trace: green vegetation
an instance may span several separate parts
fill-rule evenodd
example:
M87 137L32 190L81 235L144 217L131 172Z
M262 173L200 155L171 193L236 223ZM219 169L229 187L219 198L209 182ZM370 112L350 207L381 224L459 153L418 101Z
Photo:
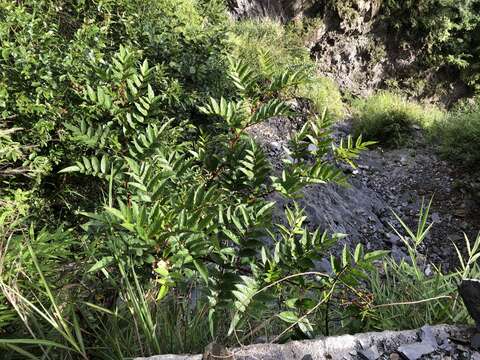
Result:
M400 324L406 327L425 321L465 321L463 305L454 299L454 279L479 272L473 261L478 257L479 241L474 244L461 272L446 276L435 274L442 286L431 286L432 279L420 276L416 265L390 263L386 251L365 252L361 245L330 259L331 273L315 272L315 262L324 259L343 234L331 234L312 228L297 201L306 186L331 182L346 186L346 178L338 164L355 165L355 158L373 142L349 137L336 146L331 138L329 124L344 113L339 89L330 81L319 77L303 46L310 28L297 25L285 28L274 22L230 23L221 0L13 1L0 0L0 112L2 121L0 129L0 349L3 359L119 359L163 353L198 352L212 339L227 344L247 343L264 334L274 341L391 326L391 318L403 313L406 305L393 306L391 297L425 303L425 318ZM395 133L396 124L429 124L440 116L387 93L358 102L360 131L381 141ZM283 171L273 171L264 150L247 134L250 127L275 117L297 116L306 118L298 133L293 134L283 154ZM283 223L274 223L272 193L286 199ZM312 106L306 113L296 115L289 100L307 98ZM426 231L426 213L422 213L419 235L413 238L412 259ZM383 289L377 268L381 261L394 282ZM426 299L412 288L428 288L432 299Z
M265 53L269 53L275 62L275 71L282 71L289 67L296 66L304 67L310 65L309 54L303 43L302 35L276 21L266 19L264 20L247 20L233 24L232 32L231 36L234 47L234 54L238 57L245 58L251 66L255 67L257 71L261 71L263 65L259 60L260 56Z
M313 114L291 141L282 174L273 174L263 150L248 137L246 129L269 118L294 114L285 100L295 95L299 87L310 82L311 68L276 63L271 55L227 56L231 45L225 31L228 25L222 3L176 0L131 2L125 1L90 6L86 3L55 5L45 2L1 3L2 71L1 75L3 127L1 131L2 205L0 216L2 246L0 279L1 303L2 354L49 358L120 358L166 352L199 351L212 337L224 341L234 335L248 340L256 334L250 330L266 321L275 323L284 340L296 332L310 337L316 332L309 318L325 309L327 300L336 293L340 280L355 285L374 260L384 254L356 252L355 258L334 266L335 275L312 273L313 262L323 256L340 235L308 230L303 212L294 201L304 186L332 181L345 184L343 173L324 159L331 141L324 116ZM273 203L265 196L275 192L293 201L286 209L287 225L271 225ZM350 140L334 151L336 161L350 162L369 144ZM257 64L244 60L259 59Z
M375 140L386 146L398 146L409 140L414 126L425 131L432 144L438 147L440 154L447 159L452 161L459 165L473 169L480 163L480 153L476 151L476 147L480 140L480 104L476 98L461 101L452 109L448 112L432 105L421 104L407 99L394 93L382 91L375 94L368 98L361 98L352 100L353 125L355 136L361 135L367 140Z
M476 99L471 99L457 105L444 119L436 124L433 133L435 141L439 143L441 152L446 158L474 169L480 164L480 152L475 149L480 141L480 102Z
M403 39L412 41L425 49L423 61L436 66L449 65L452 69L456 70L467 84L478 90L480 85L480 77L479 73L480 67L480 39L478 35L480 27L480 15L478 1L472 0L457 1L453 0L422 0L418 1L408 0L387 0L383 5L384 20L388 23L392 31L397 31Z
M353 101L354 131L358 134L362 134L367 139L375 139L387 145L398 145L408 139L408 135L412 130L412 126L416 125L427 129L444 117L444 113L440 110L432 106L426 106L410 101L399 95L388 92L380 92L368 98L364 99L357 99Z
M339 120L344 113L344 106L338 86L332 80L315 74L315 66L304 44L309 41L311 29L319 25L317 21L305 22L305 26L301 23L295 23L285 26L278 22L270 20L247 20L235 24L233 28L232 41L234 45L234 54L240 58L245 59L254 70L267 76L272 72L277 74L290 69L304 69L309 75L309 80L298 84L291 95L309 100L313 111L321 113L327 108L329 120Z
M323 77L314 77L312 81L301 85L298 90L298 95L311 101L314 111L320 113L325 109L327 109L328 115L332 120L340 120L345 113L345 106L343 103L342 97L337 85L333 80Z
M467 278L478 278L480 271L477 261L480 256L480 235L473 244L465 235L466 257L455 245L460 265L458 271L445 275L439 267L433 266L431 275L427 276L421 268L422 261L419 257L418 249L431 229L432 225L427 223L431 202L426 206L421 208L416 229L411 229L397 216L401 229L393 229L406 247L411 260L409 261L403 259L398 263L390 259L383 264L383 268L371 278L369 286L379 305L373 305L370 310L368 326L376 330L386 328L396 330L421 327L425 324L440 323L467 323L469 317L456 290L461 280Z

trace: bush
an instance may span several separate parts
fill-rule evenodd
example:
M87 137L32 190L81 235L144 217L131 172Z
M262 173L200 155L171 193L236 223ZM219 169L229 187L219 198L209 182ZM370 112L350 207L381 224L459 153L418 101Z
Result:
M123 0L114 2L0 1L0 37L4 40L0 63L0 105L4 122L0 131L0 308L1 354L6 358L121 359L162 353L199 351L210 340L251 342L264 329L276 342L339 331L337 318L353 318L343 329L362 330L369 304L365 285L385 251L365 252L360 244L352 253L345 247L340 257L331 256L331 273L314 272L315 262L325 258L342 234L329 234L321 229L312 229L297 200L306 186L331 182L347 185L346 177L337 162L351 164L370 143L350 137L334 146L327 118L313 112L306 115L305 123L283 148L283 170L273 170L263 149L248 136L248 128L272 118L296 116L288 100L304 91L320 109L331 99L337 103L339 95L328 81L312 82L312 64L293 49L299 44L277 25L265 24L267 30L248 28L245 32L267 43L278 37L285 38L285 47L270 45L270 51L258 51L245 38L236 51L247 60L227 53L226 16L221 1L185 0ZM286 199L282 224L272 222L276 195Z
M211 95L222 93L226 82L226 31L227 19L224 5L219 1L206 2L193 0L130 1L122 0L94 5L90 2L44 1L0 2L0 37L3 41L0 59L0 111L3 121L0 130L0 161L3 172L9 172L11 189L17 186L36 188L36 196L45 196L45 206L42 211L68 206L66 199L82 201L76 194L83 184L65 183L56 173L72 156L82 150L68 136L66 127L74 117L89 118L79 107L82 91L88 86L95 87L109 80L109 73L96 77L92 75L105 69L122 42L132 50L132 62L141 57L156 65L154 89L162 92L161 111L165 114L179 119L197 111L197 106ZM3 151L3 143L10 141L9 152ZM94 184L89 184L90 191L99 191Z
M427 129L444 116L443 112L434 107L426 107L417 103L411 102L400 96L389 92L380 92L366 99L358 99L353 101L354 130L357 135L362 134L365 139L378 141L389 146L396 146L405 141L413 126L416 125Z
M461 164L474 170L480 163L480 152L477 147L480 142L480 101L471 99L466 102L461 103L446 116L442 121L437 122L432 132L434 141L440 145L440 151L446 158Z
M198 110L207 121L199 124L190 119L171 118L168 106L169 89L161 86L169 77L161 72L161 67L141 58L138 49L120 45L118 52L107 56L108 61L89 65L88 83L68 88L73 99L64 123L64 137L73 151L68 153L71 164L59 171L68 183L73 178L83 178L83 183L94 181L105 193L104 198L94 198L87 187L82 189L84 196L92 198L92 209L81 209L86 223L75 232L79 242L71 242L60 226L56 232L42 232L32 239L50 240L54 255L69 258L80 282L93 285L88 291L66 287L63 292L53 287L44 265L44 247L28 246L23 252L34 264L20 263L22 271L32 273L18 291L8 279L0 279L2 291L11 304L25 324L33 322L36 328L26 327L45 339L17 339L25 333L17 324L13 333L0 343L15 351L18 340L26 345L21 351L37 354L46 353L42 345L84 358L110 348L120 357L131 356L161 353L170 349L161 339L162 301L175 301L196 292L196 299L191 305L200 311L199 328L204 328L206 315L211 337L225 337L241 333L246 338L251 338L250 324L262 324L268 314L280 313L281 322L288 324L282 336L289 337L293 329L308 337L315 334L309 317L325 308L325 304L336 288L336 277L354 284L359 281L358 273L365 271L384 252L364 254L360 249L353 259L345 252L343 260L332 264L337 275L300 276L312 268L339 236L308 229L303 212L294 201L304 186L328 182L346 183L343 172L325 160L331 141L325 118L311 117L291 140L284 159L284 169L281 174L274 174L262 149L249 138L246 129L274 117L292 115L292 110L282 98L308 80L308 73L301 69L288 69L280 73L266 65L260 73L241 60L231 59L228 74L236 91L230 98L209 98ZM286 225L272 225L272 203L266 196L273 192L292 200L286 210ZM335 147L333 153L337 161L351 162L368 144L348 139L345 146ZM120 344L134 326L137 333L127 350ZM111 335L82 339L89 334L106 334L108 327ZM63 255L61 244L77 251ZM33 230L37 225L26 219L25 223ZM38 296L30 289L39 289L44 296ZM351 265L357 272L344 271ZM14 243L19 243L26 238L19 236Z
M465 82L475 89L480 89L480 77L479 73L480 65L480 39L478 35L480 28L480 8L477 1L435 0L423 0L419 1L407 0L388 0L383 5L383 12L386 17L383 21L388 23L391 31L397 31L402 38L406 38L420 45L426 49L424 58L422 60L435 66L442 66L447 64L458 71Z

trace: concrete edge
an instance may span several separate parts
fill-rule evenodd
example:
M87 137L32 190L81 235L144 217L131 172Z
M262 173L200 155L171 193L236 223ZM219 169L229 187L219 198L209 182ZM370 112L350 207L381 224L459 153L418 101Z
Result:
M397 351L401 345L416 343L420 341L419 336L421 329L416 330L375 332L317 338L313 340L299 341L294 341L284 344L257 344L231 350L233 357L226 357L236 360L279 360L296 359L300 360L329 359L333 360L356 359L357 352L375 347L380 353ZM444 337L466 339L472 335L472 329L465 326L437 325L428 327L435 337L446 338ZM202 355L161 355L144 358L137 358L134 360L202 360Z

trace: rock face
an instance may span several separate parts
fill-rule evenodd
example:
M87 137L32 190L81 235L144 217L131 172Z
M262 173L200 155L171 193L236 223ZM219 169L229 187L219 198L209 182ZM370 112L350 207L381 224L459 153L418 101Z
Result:
M409 360L428 359L479 359L480 353L455 342L467 342L472 333L470 329L442 325L438 326L425 326L419 330L401 331L397 332L389 331L378 333L369 333L321 338L308 341L296 341L285 344L267 344L253 345L237 349L229 350L236 360L289 360L293 359L304 360L352 360L405 359ZM184 355L175 356L169 355L146 358L140 358L136 360L201 360L203 356L197 355L190 356Z
M380 9L381 0L346 0L334 2L327 0L229 0L230 12L235 19L251 18L266 18L285 21L311 16L322 18L323 22L313 33L313 39L306 39L307 47L311 49L313 55L317 58L320 72L337 81L342 88L347 89L355 94L367 94L369 90L377 87L381 82L382 76L386 69L383 63L387 60L384 53L378 53L374 56L369 55L374 47L382 48L383 44L379 44L371 33L374 24Z
M323 3L323 1L307 0L229 0L229 5L231 13L235 18L266 18L277 19L283 21L289 20L296 17L303 16L304 12L309 11L317 3Z
M356 95L367 96L378 89L385 88L389 82L397 84L413 97L439 102L449 105L470 92L464 82L453 76L446 69L428 68L419 60L424 54L424 49L406 41L400 41L402 34L396 34L390 29L386 29L386 23L380 19L383 0L343 0L339 1L323 0L228 0L231 16L236 19L253 18L257 19L266 18L278 20L284 22L305 17L315 17L324 21L315 29L310 29L309 39L304 39L306 46L316 60L319 73L337 82L341 89Z
M340 22L340 27L344 30L365 32L369 27L369 23L373 20L380 10L381 0L345 0L333 3L327 0L228 0L228 4L232 15L236 18L262 18L279 19L284 21L294 19L313 14L320 14L326 17L335 15Z
M459 292L466 306L469 313L476 323L477 331L480 331L480 280L476 279L464 279L459 287Z

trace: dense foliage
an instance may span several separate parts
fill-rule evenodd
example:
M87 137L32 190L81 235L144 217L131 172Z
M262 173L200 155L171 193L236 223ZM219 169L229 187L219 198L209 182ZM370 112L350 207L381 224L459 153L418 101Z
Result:
M321 229L312 229L297 201L305 187L333 182L348 187L347 178L339 165L354 167L356 158L373 142L363 142L361 135L334 143L330 134L331 121L344 114L340 93L331 81L318 77L302 45L300 29L251 22L230 24L222 1L210 0L30 1L14 2L0 0L0 108L2 121L0 131L0 346L3 358L84 359L116 359L161 353L199 351L212 340L230 343L250 341L265 333L272 341L383 327L391 316L377 302L388 303L390 288L376 290L387 299L375 298L370 289L378 286L377 267L387 252L366 252L360 244L354 249L344 248L339 257L330 256L330 250L344 234L330 234ZM272 168L267 153L249 136L249 129L277 117L286 121L297 116L293 104L298 97L307 103L301 126L282 151L282 170ZM474 244L462 272L444 279L438 271L443 296L423 309L432 321L465 321L465 310L449 295L455 291L454 279L475 273L480 240ZM427 286L415 265L384 262L406 286ZM328 273L314 270L317 261L326 260L332 268ZM411 114L394 100L394 110L410 120ZM275 200L281 197L286 204L281 212ZM414 244L421 242L425 235L420 229Z
M433 134L440 144L440 150L445 157L465 166L475 171L480 163L480 152L474 150L475 146L480 140L480 101L477 99L467 99L469 100L459 102L451 112L441 121L437 123L434 129Z
M0 37L2 42L0 103L6 129L2 129L2 141L15 141L15 151L11 150L6 154L16 167L5 170L13 176L18 172L29 175L39 183L43 189L48 185L58 187L58 177L53 175L56 179L47 178L59 170L62 163L73 154L82 151L72 139L65 127L69 124L75 125L77 117L89 121L81 107L83 92L88 87L108 83L113 74L106 72L121 44L131 49L130 62L134 63L141 58L156 64L152 72L155 91L162 91L159 108L164 115L179 119L196 111L196 105L211 94L217 94L224 89L222 82L225 78L224 55L226 48L225 18L223 5L219 2L186 1L160 1L77 2L22 2L21 6L14 2L2 1L0 11ZM60 195L64 195L63 190L56 188ZM24 183L26 179L22 176L18 181Z
M2 2L2 87L3 91L2 166L5 181L2 190L2 327L7 336L2 344L22 354L52 356L47 349L54 347L57 355L104 356L112 350L120 357L183 350L160 340L163 332L173 328L156 323L171 305L182 308L180 299L187 298L181 317L200 310L199 321L207 321L211 336L220 337L248 329L244 321L263 321L267 310L274 314L294 305L296 310L282 312L280 319L299 326L305 335L315 332L307 317L318 310L315 300L330 297L337 280L354 281L359 275L340 269L348 265L345 257L337 275L312 274L299 278L322 256L337 236L307 229L302 211L293 202L286 210L286 224L272 226L272 203L266 196L275 192L294 200L303 186L331 181L346 182L342 172L324 160L330 144L327 119L313 114L286 149L284 171L274 174L262 149L247 137L247 128L273 117L294 115L284 98L293 95L298 87L308 82L308 68L280 66L269 53L261 54L261 68L233 58L228 60L224 8L215 2L161 1L63 4ZM351 162L367 144L350 140L343 146L333 148L336 160ZM364 255L359 248L354 263L360 268L371 263L378 255ZM268 297L253 296L267 285L273 291ZM138 336L131 338L129 330L132 320ZM220 331L230 318L230 331ZM287 286L282 286L285 277L290 279ZM32 339L15 340L26 335Z
M448 65L452 68L457 70L465 82L478 90L480 83L479 71L480 67L480 4L479 0L431 0L411 1L387 0L383 5L383 10L390 27L398 32L401 38L415 42L424 49L424 60L436 66Z

